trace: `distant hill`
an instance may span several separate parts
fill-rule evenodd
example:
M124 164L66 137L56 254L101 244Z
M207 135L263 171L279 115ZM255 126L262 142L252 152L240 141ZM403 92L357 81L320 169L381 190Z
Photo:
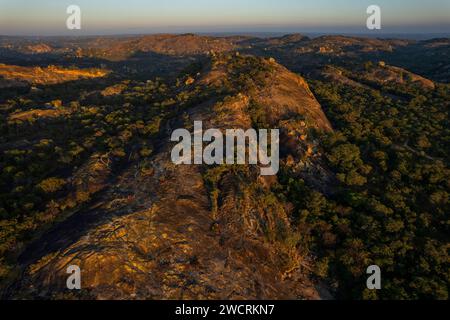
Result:
M450 40L442 38L423 41L354 37L333 35L311 38L298 34L277 37L181 35L158 35L91 37L0 37L0 297L8 299L356 299L448 299L448 256L449 168ZM201 120L206 129L279 129L280 167L276 176L262 176L257 165L176 165L170 160L174 142L169 138L175 129L184 128L192 132L194 122ZM376 264L382 269L383 290L366 290L367 267ZM78 265L82 271L82 291L67 291L67 266Z
M37 67L26 67L0 64L0 88L25 86L33 84L47 85L54 84L81 79L103 77L108 74L108 71L99 69L67 69L54 66L49 66L45 68Z
M86 44L86 48L82 48L81 55L92 56L115 60L129 58L136 54L150 52L169 55L196 55L207 54L212 51L217 52L221 52L233 50L238 46L236 44L241 38L234 37L216 38L191 34L183 35L154 35L121 39L103 39L101 38L90 41Z
M73 62L94 64L133 61L141 61L147 58L173 59L175 57L188 57L208 55L212 52L220 53L236 50L268 57L272 56L292 70L304 73L309 72L317 66L322 66L330 63L339 63L349 58L363 62L369 60L376 62L382 60L391 65L404 68L414 73L442 82L448 82L449 76L450 60L448 54L449 38L440 38L420 41L407 39L382 39L351 36L328 35L310 38L300 34L290 34L278 37L263 38L244 36L230 36L218 37L190 34L173 35L169 34L157 34L157 35L106 37L54 37L34 39L32 38L0 37L0 57L6 58L6 63L11 64L26 61L31 64L35 61L41 64L51 58L53 64ZM419 57L427 55L431 63L427 64ZM438 64L440 69L430 67Z

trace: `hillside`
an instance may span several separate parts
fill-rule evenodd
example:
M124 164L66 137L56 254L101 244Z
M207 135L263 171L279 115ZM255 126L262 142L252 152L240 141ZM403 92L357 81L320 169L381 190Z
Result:
M397 88L406 88L426 90L434 90L436 87L435 83L431 80L408 71L402 68L388 65L383 61L379 61L378 63L367 62L365 66L361 66L350 71L343 68L337 68L331 65L327 65L319 69L312 74L315 77L335 81L345 85L357 87L362 87Z
M0 186L0 295L5 298L58 299L110 298L137 299L448 299L448 251L450 99L448 38L422 41L336 36L309 38L299 34L265 38L241 36L219 37L187 34L173 35L82 37L0 37ZM194 121L201 120L204 128L280 129L280 167L276 176L262 176L256 165L174 165L170 158L172 132L180 127L192 131ZM80 265L83 291L66 290L66 265ZM367 290L367 267L376 264L382 269L383 290Z
M83 279L84 286L88 287L90 298L146 298L169 299L177 298L216 299L250 298L271 299L289 298L293 299L326 297L326 293L316 291L308 272L309 258L295 248L295 226L291 225L289 204L279 199L269 188L276 180L261 180L253 167L235 167L173 166L165 127L159 145L152 157L130 162L116 178L114 185L105 185L98 197L66 221L58 224L28 249L20 258L25 272L10 293L12 297L34 296L61 297L65 290L65 269L68 264L78 263L86 275ZM196 88L226 91L226 97L208 99L184 110L184 117L178 116L167 121L168 126L202 120L205 127L234 128L251 128L256 111L252 105L258 105L258 116L267 118L267 125L281 127L284 139L283 143L292 156L306 159L320 156L305 151L316 142L309 138L299 139L311 128L324 131L331 131L331 126L304 80L274 62L252 57L230 56L217 56L203 68L196 80ZM256 70L254 76L243 79L237 75L246 69ZM293 133L294 121L302 122L297 131ZM146 162L146 172L138 171Z
M200 55L207 54L212 51L217 52L231 51L237 47L236 43L239 42L240 38L218 38L188 34L182 35L154 35L148 36L127 38L119 40L109 39L97 39L90 41L78 51L78 57L88 56L92 56L106 59L119 60L130 58L138 54L144 54L148 52L172 56L175 55Z

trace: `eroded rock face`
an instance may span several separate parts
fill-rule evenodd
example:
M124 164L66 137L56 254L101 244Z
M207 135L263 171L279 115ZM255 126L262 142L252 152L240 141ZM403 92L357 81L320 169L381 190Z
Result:
M209 167L201 165L174 165L170 159L171 144L168 137L151 159L151 169L144 173L139 169L139 163L133 163L86 209L77 213L45 235L22 256L23 272L20 278L7 292L9 298L37 298L158 299L316 299L329 297L310 278L308 272L308 258L296 248L295 237L299 237L290 221L290 204L282 202L271 190L271 185L276 182L276 177L261 178L257 167L245 166L231 166ZM258 103L270 124L281 129L284 137L282 142L294 157L303 157L311 141L299 132L291 135L294 120L302 127L311 126L318 130L331 130L331 126L304 80L273 62L262 60L262 64L271 67L263 82L251 89L231 95L220 101L210 101L187 110L188 121L202 120L205 128L252 128L251 104ZM198 82L213 88L233 79L227 67L230 62L226 59L209 67ZM83 291L69 292L66 287L68 265L79 265ZM170 129L174 130L181 121L175 118Z

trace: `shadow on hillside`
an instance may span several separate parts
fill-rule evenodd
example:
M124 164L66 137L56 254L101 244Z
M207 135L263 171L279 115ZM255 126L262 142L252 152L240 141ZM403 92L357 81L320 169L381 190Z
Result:
M111 70L111 73L104 77L86 79L86 78L54 84L44 85L34 85L30 84L24 87L12 87L2 91L0 94L0 103L4 103L8 99L14 98L20 96L38 103L45 103L54 100L62 100L63 102L78 101L84 96L96 91L104 89L123 80L133 80L144 81L156 78L160 78L166 80L171 80L175 78L184 70L204 56L177 56L161 54L150 52L136 52L128 58L122 61L113 61L95 58L70 58L45 54L31 55L18 54L17 58L5 59L0 52L0 63L31 67L46 67L51 64L69 68L99 68ZM21 56L26 56L26 60L22 60ZM32 91L32 86L38 89Z
M186 55L180 56L164 54L148 51L144 52L142 51L134 52L127 57L122 59L110 59L95 57L76 57L72 55L53 53L27 54L14 50L2 48L0 51L0 63L27 67L46 67L49 65L56 65L68 68L75 66L78 68L99 68L112 70L114 73L132 76L141 76L145 74L147 77L165 77L174 73L181 69L188 64L198 59L201 55Z

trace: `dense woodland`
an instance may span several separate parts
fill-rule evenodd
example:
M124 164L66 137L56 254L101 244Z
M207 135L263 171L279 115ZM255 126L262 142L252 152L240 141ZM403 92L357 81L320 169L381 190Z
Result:
M325 195L308 187L304 182L290 178L289 172L284 172L282 179L285 195L295 203L298 229L302 236L302 246L318 256L315 271L318 276L331 282L342 298L383 299L447 299L449 282L448 237L449 190L450 172L448 165L449 149L449 113L450 90L448 85L439 85L436 91L420 92L399 88L396 93L407 98L391 98L382 91L351 87L313 80L312 85L315 93L336 131L332 134L322 137L322 144L327 162L339 181L339 186L333 195ZM370 263L381 266L383 290L373 291L365 289L366 269Z

